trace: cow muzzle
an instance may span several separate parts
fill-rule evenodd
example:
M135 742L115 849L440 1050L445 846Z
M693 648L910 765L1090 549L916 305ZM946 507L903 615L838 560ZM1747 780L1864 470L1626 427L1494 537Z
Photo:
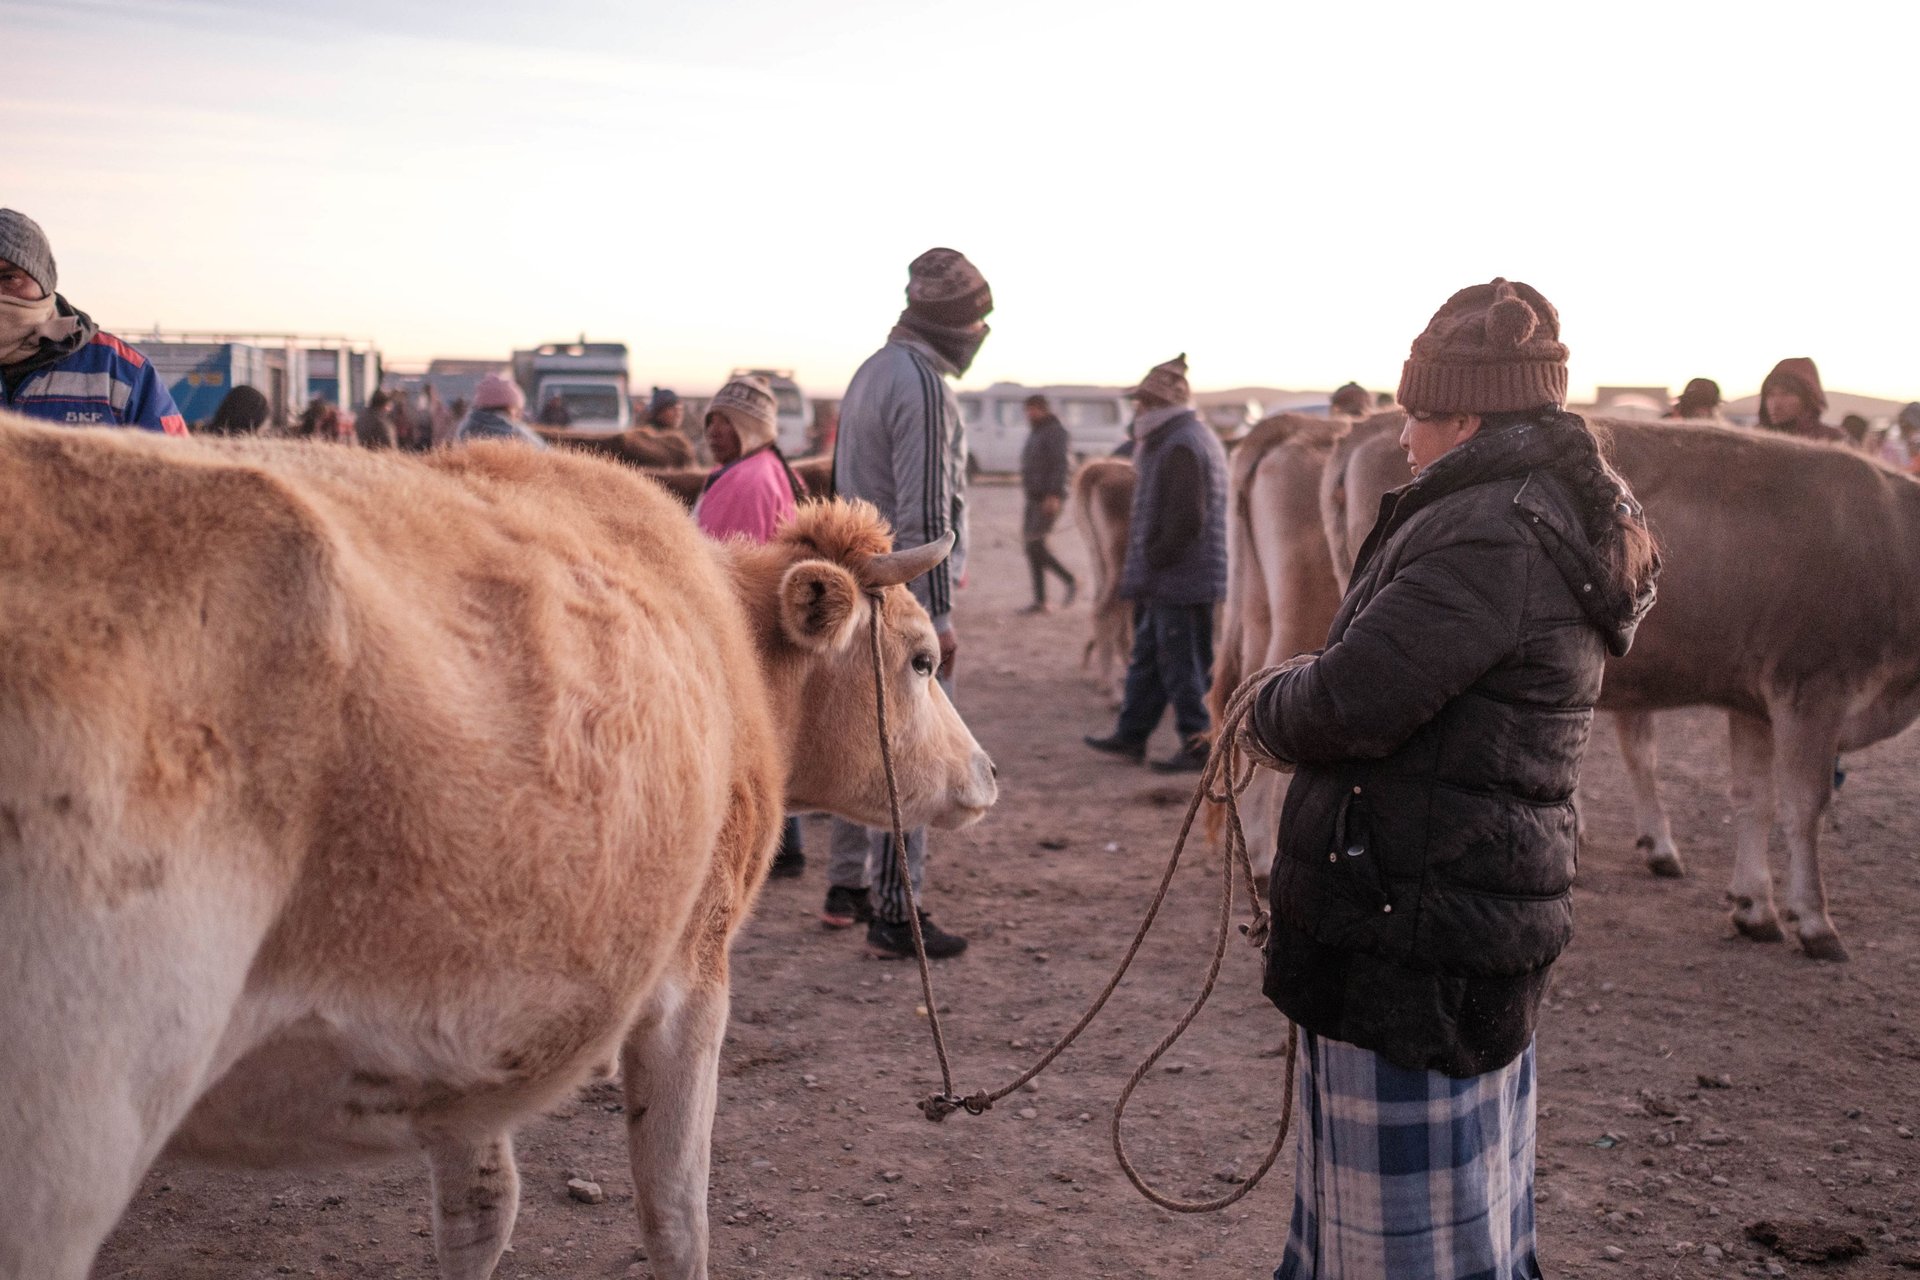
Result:
M974 747L965 776L951 789L949 809L931 822L933 826L949 830L967 827L982 819L997 801L997 770L991 759L981 748Z

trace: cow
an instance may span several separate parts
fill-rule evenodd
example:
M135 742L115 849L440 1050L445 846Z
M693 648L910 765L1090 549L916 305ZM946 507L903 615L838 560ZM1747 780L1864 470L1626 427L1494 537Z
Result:
M1208 705L1215 725L1223 721L1228 700L1242 681L1260 669L1323 646L1341 597L1322 523L1320 489L1327 462L1349 426L1344 419L1282 414L1261 421L1239 443L1230 458L1228 543L1229 583ZM1260 770L1238 805L1256 877L1268 875L1277 846L1280 806L1287 781L1279 775ZM1210 826L1217 829L1219 814L1210 812Z
M1071 484L1071 503L1075 524L1086 546L1093 571L1091 634L1083 653L1082 667L1094 666L1099 686L1106 690L1117 707L1131 650L1133 620L1131 603L1117 595L1124 560L1135 485L1134 465L1125 458L1106 457L1089 460L1076 471Z
M666 494L628 468L573 452L490 442L414 457L293 442L181 442L129 433L51 428L0 418L0 844L0 1279L81 1280L144 1172L159 1155L261 1168L424 1154L432 1172L436 1250L446 1280L489 1277L509 1238L518 1200L511 1131L619 1059L639 1223L656 1277L706 1276L709 1144L728 1001L728 948L767 872L785 811L825 810L871 826L888 823L868 628L876 622L903 821L949 828L976 822L996 799L992 765L936 683L937 637L904 583L938 563L948 542L893 553L885 524L864 503L810 503L766 546L708 541Z
M1398 444L1405 421L1405 412L1397 409L1374 414L1353 424L1334 445L1322 475L1320 497L1324 533L1341 593L1347 589L1356 555L1377 518L1377 496L1408 481L1407 457ZM1361 501L1350 501L1354 492L1364 495Z
M607 434L581 432L546 426L537 426L533 429L549 443L560 447L597 454L640 467L691 467L697 459L691 440L681 433L648 427L634 427L622 432Z
M1777 817L1789 852L1784 915L1806 956L1839 962L1848 956L1829 915L1818 860L1820 826L1830 802L1836 754L1862 748L1900 732L1920 716L1920 483L1844 446L1706 424L1596 420L1591 424L1642 503L1665 564L1657 603L1642 625L1630 655L1609 661L1599 706L1613 711L1638 809L1639 842L1657 873L1684 871L1656 792L1651 714L1661 709L1711 705L1728 711L1736 848L1730 890L1732 925L1747 938L1774 942L1784 938L1766 851ZM1348 479L1346 500L1373 510L1383 491Z

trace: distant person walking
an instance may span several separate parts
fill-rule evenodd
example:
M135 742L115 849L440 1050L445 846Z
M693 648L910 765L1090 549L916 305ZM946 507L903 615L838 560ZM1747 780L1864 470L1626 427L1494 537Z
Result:
M544 450L548 444L522 421L526 397L516 383L500 373L489 373L482 378L475 389L472 408L457 430L455 441L461 444L490 440L514 441Z
M953 621L952 585L964 576L967 551L965 437L958 402L948 380L965 374L990 330L984 322L993 305L988 282L962 253L935 247L910 263L906 306L884 345L857 370L842 400L834 462L835 494L870 501L893 528L895 549L911 549L954 534L953 552L942 564L909 586L930 616L941 648L940 680L950 692L957 646ZM834 820L828 893L821 917L826 926L839 929L866 920L868 951L881 958L904 958L914 954L909 913L918 911L928 955L941 959L962 953L968 940L936 927L919 906L928 851L924 828L907 835L908 884L900 883L891 834Z
M1663 417L1674 420L1705 421L1720 421L1721 390L1716 381L1702 377L1695 377L1688 382L1673 406Z
M719 390L709 404L705 419L705 435L715 466L693 508L698 527L715 539L737 537L760 543L770 541L806 495L805 485L792 471L777 447L777 402L769 382L758 374L735 377ZM783 828L781 844L769 871L773 877L798 877L806 866L800 818L789 815Z
M59 294L56 262L47 236L35 221L14 209L0 209L0 406L24 415L62 425L131 427L180 436L188 434L185 420L148 360L135 348L106 332Z
M1144 758L1147 742L1171 704L1182 745L1150 767L1163 772L1194 772L1204 767L1211 721L1204 701L1213 676L1213 606L1226 596L1227 461L1224 446L1193 409L1185 354L1155 367L1129 394L1139 407L1135 423L1135 494L1118 594L1135 604L1135 632L1118 723L1109 737L1086 736L1088 747L1137 762Z
M1762 428L1805 439L1846 443L1845 432L1820 420L1827 402L1814 361L1804 356L1781 360L1763 382L1760 394L1759 424Z
M1074 576L1054 555L1046 542L1065 504L1071 467L1069 434L1042 394L1029 395L1023 406L1030 430L1021 455L1021 473L1025 502L1023 517L1023 542L1032 577L1033 603L1022 612L1035 614L1047 612L1046 575L1052 572L1064 585L1064 607L1073 604L1078 585Z

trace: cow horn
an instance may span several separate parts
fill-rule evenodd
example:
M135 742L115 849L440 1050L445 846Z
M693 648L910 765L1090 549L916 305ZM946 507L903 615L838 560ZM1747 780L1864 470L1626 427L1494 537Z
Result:
M950 531L939 539L918 547L876 556L869 560L860 571L860 579L868 587L879 588L908 583L930 571L946 559L955 543L955 534Z

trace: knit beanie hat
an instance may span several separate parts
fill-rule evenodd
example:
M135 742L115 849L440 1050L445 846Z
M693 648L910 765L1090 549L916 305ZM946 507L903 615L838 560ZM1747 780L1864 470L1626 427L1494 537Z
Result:
M1187 403L1192 395L1187 376L1188 366L1184 352L1169 361L1154 366L1140 383L1126 392L1129 397L1154 406L1173 406Z
M484 375L476 386L472 403L473 409L507 410L511 415L523 412L525 407L525 396L520 387L510 379L497 372Z
M44 232L34 220L12 209L0 209L0 258L13 263L38 283L46 294L53 295L57 286L57 268L50 244Z
M936 325L963 328L978 324L994 309L990 289L979 270L960 252L946 248L933 248L920 255L910 264L907 291L907 312Z
M1436 413L1494 413L1565 404L1568 380L1568 349L1560 342L1557 311L1541 294L1527 284L1500 279L1458 291L1434 314L1427 327L1414 341L1403 371L1397 398L1408 411Z
M777 435L777 402L768 379L759 375L744 375L733 378L716 393L707 410L709 416L716 412L723 412L739 437L742 455L773 443Z
M1689 409L1711 410L1719 406L1722 401L1721 389L1716 381L1703 377L1690 379L1677 400L1678 407Z
M1333 410L1354 416L1366 415L1373 406L1372 396L1359 383L1349 381L1332 393L1328 404Z
M680 398L672 389L657 387L652 388L645 415L650 419L663 411L680 403Z

